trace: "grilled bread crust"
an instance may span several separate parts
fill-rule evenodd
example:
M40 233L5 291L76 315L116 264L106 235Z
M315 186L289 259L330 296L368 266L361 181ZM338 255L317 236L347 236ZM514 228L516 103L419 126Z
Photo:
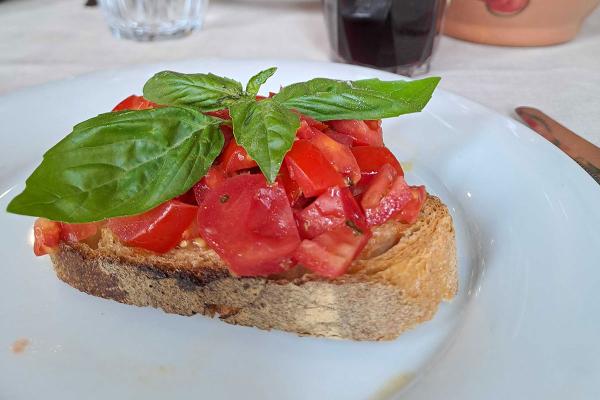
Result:
M231 274L223 260L200 239L182 242L177 248L165 254L158 254L123 245L105 228L96 243L61 242L58 250L51 255L55 270L60 279L83 292L128 304L160 308L167 312L183 315L201 314L215 316L228 323L269 330L275 329L307 335L358 340L390 340L417 324L432 318L442 300L450 300L457 292L456 250L453 223L447 208L437 197L429 196L416 223L409 225L391 221L375 229L369 243L347 273L337 279L327 279L311 274L298 272L276 277L236 277Z

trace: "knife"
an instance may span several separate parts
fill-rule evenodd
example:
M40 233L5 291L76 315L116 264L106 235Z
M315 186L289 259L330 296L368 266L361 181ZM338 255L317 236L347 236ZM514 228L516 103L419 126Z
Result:
M600 184L600 148L586 140L537 109L529 107L519 107L515 109L518 116L532 129L552 143L564 152L581 166L596 182Z

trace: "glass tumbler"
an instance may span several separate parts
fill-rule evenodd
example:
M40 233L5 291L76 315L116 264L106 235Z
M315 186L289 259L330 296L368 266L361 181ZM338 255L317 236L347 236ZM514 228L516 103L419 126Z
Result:
M184 36L201 27L207 5L208 0L100 0L99 3L111 30L114 36L142 41L148 41L173 38Z
M439 34L447 1L443 0L323 0L324 12L331 45L336 59L350 63L369 66L411 76L428 72Z

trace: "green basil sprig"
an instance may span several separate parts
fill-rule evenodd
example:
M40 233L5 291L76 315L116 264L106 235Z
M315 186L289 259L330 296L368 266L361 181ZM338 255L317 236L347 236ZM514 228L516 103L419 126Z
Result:
M43 161L27 180L25 190L10 202L6 211L18 214L41 216L54 220L73 223L91 222L111 217L137 214L148 210L187 191L204 175L222 149L224 140L218 126L221 120L207 116L193 109L178 106L138 111L127 111L103 114L75 126L70 134L44 154Z
M435 77L412 81L382 81L378 79L372 79L352 81L342 81L323 78L317 78L306 82L296 83L285 87L272 98L281 104L318 120L361 119L381 119L421 111L429 100L440 79Z
M271 99L266 99L259 101L249 100L237 102L230 107L230 112L233 124L233 132L237 143L243 147L256 162L269 182L274 182L279 171L285 155L292 146L300 121L298 115Z
M9 212L74 223L90 222L117 216L134 215L148 210L189 190L206 172L220 153L225 141L218 127L225 121L201 113L229 108L235 139L257 163L269 182L274 182L287 152L293 144L300 121L294 110L319 120L350 119L379 119L421 111L431 97L440 78L429 78L413 81L383 81L376 79L346 81L318 78L286 86L272 98L256 101L255 97L261 87L277 70L273 67L260 72L250 78L244 91L240 82L212 74L185 74L169 71L159 72L147 81L143 89L144 97L164 107L154 109L103 114L76 125L71 133L44 155L42 162L27 180L25 190L11 201L7 208Z

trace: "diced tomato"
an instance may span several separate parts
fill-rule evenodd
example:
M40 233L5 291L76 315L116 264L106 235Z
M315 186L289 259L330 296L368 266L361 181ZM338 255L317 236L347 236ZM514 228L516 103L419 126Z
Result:
M310 127L306 121L301 121L300 126L297 131L296 135L299 139L303 139L308 140L312 139L315 135L319 131Z
M334 131L336 130L331 129L327 129L323 132L331 138L344 145L350 147L354 144L354 140L351 136Z
M76 242L80 241L85 240L93 236L97 233L100 223L95 222L89 223L77 223L79 224L64 223L60 222L61 228L61 240Z
M233 138L229 143L223 152L220 164L226 175L231 175L240 170L253 168L258 166L256 162L250 157L245 149L237 144Z
M364 209L377 207L388 192L392 185L397 175L396 171L388 164L384 164L378 171L375 177L371 182L361 200L361 204Z
M310 140L311 143L316 146L338 172L348 179L354 184L360 180L361 176L361 171L357 162L349 147L339 143L325 134L319 131L315 131L315 135Z
M224 143L223 148L225 149L233 139L233 129L230 125L221 124L220 127L221 132L223 135L224 139Z
M293 256L295 261L319 275L330 278L335 278L345 273L352 262L364 247L367 243L371 235L369 231L364 232L351 223L345 223L310 240L304 239Z
M370 129L374 131L377 131L381 129L381 120L364 120L365 123L369 128Z
M365 217L360 207L347 188L331 187L317 198L314 202L295 214L296 219L301 237L311 239L348 221L351 221L356 226L363 230L368 230Z
M278 175L277 180L283 187L288 197L290 203L292 207L296 205L297 201L300 199L302 192L297 182L291 179L288 169L284 165L280 170Z
M363 175L374 175L385 164L390 164L396 171L400 175L404 175L402 168L400 164L394 155L389 149L385 147L363 146L351 148L351 150Z
M308 116L301 114L300 115L300 119L305 122L312 128L322 131L328 128L328 126L324 123L316 120Z
M232 272L240 276L264 276L285 271L291 264L291 256L300 243L300 238L286 194L278 182L268 187L263 174L243 174L226 179L207 195L198 212L198 224L201 235L207 242L228 264Z
M378 173L368 187L361 200L361 204L363 208L369 226L376 226L382 224L401 211L413 198L412 192L402 176L397 174L396 170L390 164L385 164L380 169Z
M43 218L37 218L34 224L34 254L37 256L41 256L53 252L58 247L60 240L60 223Z
M175 200L170 200L149 211L139 215L114 218L108 220L108 226L119 239L128 245L142 248L160 253L164 253L172 249L181 241L183 232L187 229L195 218L197 213L198 207Z
M297 182L304 196L309 197L316 196L322 193L328 188L332 186L344 186L345 183L342 177L332 166L318 148L307 140L297 140L285 157L284 161L292 179Z
M211 166L208 170L204 177L197 183L193 186L192 190L195 196L196 204L200 205L204 200L206 196L210 190L214 189L219 183L225 180L225 175L220 167L216 166Z
M412 198L402 209L396 218L401 222L409 224L414 223L418 219L420 212L427 197L427 194L424 186L411 186L410 189L411 190Z
M133 110L142 110L146 109L155 108L158 104L146 100L143 96L131 95L122 101L114 107L112 111Z
M229 109L223 109L221 110L207 112L204 114L211 116L227 120L230 120L231 118L229 111Z
M381 127L377 129L371 129L365 121L357 120L335 120L326 122L330 127L336 131L351 136L354 140L354 145L360 145L383 146L383 139Z
M324 123L316 120L306 115L302 114L296 110L292 109L291 111L298 115L301 121L306 123L306 125L312 128L322 131L328 128L328 126ZM270 97L272 97L271 94Z

